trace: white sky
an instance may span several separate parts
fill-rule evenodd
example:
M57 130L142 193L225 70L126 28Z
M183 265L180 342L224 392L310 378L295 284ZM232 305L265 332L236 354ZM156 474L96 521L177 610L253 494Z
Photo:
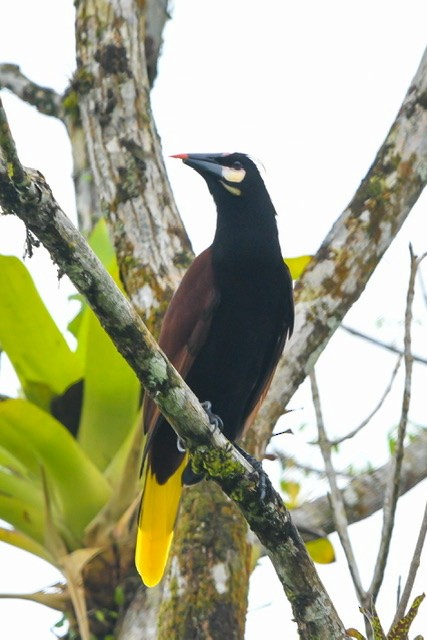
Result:
M422 0L335 0L290 2L285 0L176 0L168 26L153 97L153 108L165 154L196 151L245 151L261 160L266 170L265 179L278 211L282 244L285 255L292 256L314 252L368 169L398 109L426 45L427 4ZM0 62L15 62L36 82L63 91L74 70L73 7L72 0L15 0L3 8L0 24ZM396 359L338 331L317 367L326 424L331 433L342 434L356 425L375 405L387 383ZM357 305L349 312L346 323L398 344L402 343L402 322L408 275L408 242L412 242L417 253L427 250L424 194ZM63 126L4 93L3 98L23 163L43 171L63 209L74 216L69 145ZM265 559L253 576L246 639L255 640L268 631L269 640L298 638L287 605L270 565ZM215 223L214 209L202 179L186 167L168 158L167 167L179 207L197 252L210 243ZM417 534L426 491L426 482L402 500L398 512L398 525L391 552L393 557L378 608L387 627L393 610L398 576L405 578L408 560ZM401 377L396 392L386 403L382 412L356 441L341 448L338 465L382 464L388 455L385 434L398 422L401 397ZM26 555L3 545L0 557L0 592L32 591L57 579L56 574ZM48 631L58 615L26 602L0 602L0 638L13 626L13 640L54 638ZM298 410L287 419L286 426L293 426L296 436L279 438L279 445L316 465L319 457L306 442L314 437L313 416L306 384L290 404ZM64 328L72 312L65 300L70 288L64 279L58 286L55 271L41 249L28 264L55 319ZM346 625L364 629L338 544L334 538L338 562L319 571ZM351 529L365 587L370 579L379 532L379 515ZM23 255L23 232L19 221L0 218L0 252ZM411 420L425 426L425 367L415 366ZM426 309L418 295L415 305L414 351L425 354ZM411 636L427 631L427 608L424 604ZM414 594L427 589L426 552ZM14 386L10 376L2 381L1 391ZM326 491L324 480L313 491ZM278 475L270 463L266 470ZM302 422L308 427L299 433Z

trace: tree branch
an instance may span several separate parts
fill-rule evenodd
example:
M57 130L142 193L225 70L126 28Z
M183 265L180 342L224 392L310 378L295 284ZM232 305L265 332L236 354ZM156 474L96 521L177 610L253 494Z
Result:
M351 335L361 338L369 343L397 354L403 357L403 350L398 348L393 345L368 335L358 330L348 326L344 324L341 324L340 328ZM417 355L413 354L413 361L419 363L427 366L427 358Z
M318 387L314 369L310 374L310 378L314 408L315 408L317 426L319 435L319 444L325 466L325 469L331 491L330 496L331 505L335 526L337 532L346 557L349 569L360 603L363 604L365 594L348 532L348 520L345 510L343 498L338 486L336 474L332 461L332 445L328 440L322 414Z
M413 363L411 348L412 307L415 289L415 281L419 260L413 253L410 246L410 275L407 295L405 315L404 352L405 375L401 414L398 427L395 451L391 463L389 480L387 484L384 499L384 512L380 546L374 570L374 574L367 595L375 601L382 583L388 555L394 524L396 507L399 494L400 477L404 451L404 441L406 433L411 394L411 390Z
M257 491L257 474L242 456L218 430L213 431L205 413L194 395L162 353L128 300L124 297L87 244L59 207L40 173L24 169L16 156L14 143L0 101L0 201L4 211L18 216L46 247L62 273L67 273L79 292L83 294L104 328L137 375L139 379L196 460L238 505L250 525L267 549L291 604L302 638L345 639L345 631L307 553L304 545L279 495L273 491L269 501L260 501Z
M368 517L377 511L383 508L385 488L390 474L391 461L374 471L360 474L347 484L341 491L349 524L358 522ZM427 467L425 463L427 456L427 430L423 430L405 449L402 465L399 489L399 495L402 495L427 478ZM292 518L297 527L308 530L323 530L327 535L335 530L333 515L328 496L325 495L292 510Z
M426 504L420 529L410 566L406 583L396 611L396 613L392 623L391 628L405 615L406 610L415 580L416 575L420 564L420 560L427 532L427 502Z
M0 89L6 88L22 100L33 106L35 106L39 112L45 115L53 116L62 120L64 115L62 107L62 96L57 93L52 89L40 86L32 81L23 74L18 66L14 64L4 63L0 65Z
M367 282L427 183L427 49L399 112L370 169L347 208L338 219L295 287L296 311L296 330L286 349L277 369L272 385L250 434L250 443L254 451L263 454L263 444L270 436L275 424L298 387L310 371L346 313L362 292Z
M377 404L371 412L362 421L362 422L346 434L338 438L329 441L331 447L337 446L343 442L354 437L366 426L367 426L372 419L381 408L391 390L399 369L402 357L400 355L392 372L391 378Z
M146 20L145 43L145 54L148 78L151 86L153 85L157 74L157 65L163 41L163 32L166 22L170 18L168 10L168 0L147 0L146 5Z

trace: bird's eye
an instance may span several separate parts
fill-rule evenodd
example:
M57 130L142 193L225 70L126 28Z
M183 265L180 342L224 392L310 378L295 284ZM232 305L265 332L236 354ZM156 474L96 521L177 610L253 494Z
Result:
M230 166L223 166L222 171L222 177L229 183L233 183L235 184L242 183L245 177L246 173L242 165L242 163L237 160L232 162Z

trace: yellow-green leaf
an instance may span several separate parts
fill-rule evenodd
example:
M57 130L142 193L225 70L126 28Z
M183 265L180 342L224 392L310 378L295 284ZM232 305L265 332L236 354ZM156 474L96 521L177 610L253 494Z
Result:
M94 227L90 235L88 242L91 247L104 266L113 277L118 270L117 262L113 244L112 244L108 230L107 224L104 218L101 218ZM118 285L120 281L116 281Z
M313 257L310 255L304 255L300 256L291 258L285 258L284 260L288 267L290 271L293 280L297 280L299 279L309 263Z
M21 477L12 473L0 469L0 490L2 494L20 500L24 501L41 511L43 507L43 497L40 485L36 483L34 478L30 479Z
M7 450L0 446L0 468L11 471L11 472L22 477L28 477L29 473L28 468L24 465L13 455Z
M319 538L312 541L307 542L306 545L307 550L313 561L320 564L329 564L335 562L335 552L333 546L330 541L326 538Z
M40 545L44 544L44 520L42 510L25 501L0 493L0 518L25 535Z
M11 256L0 256L0 297L1 303L0 326L0 344L9 357L16 371L26 395L40 406L47 407L53 394L60 394L73 382L82 376L81 364L76 356L70 349L61 333L47 310L38 293L27 269L18 258Z
M56 564L54 559L43 545L38 543L34 539L15 529L7 529L0 526L0 541L1 541L26 551L43 559L52 564Z
M351 628L346 630L346 633L348 636L356 638L358 640L366 640L365 636L363 636L360 632L353 628Z
M85 362L85 376L83 404L78 436L79 441L83 449L100 470L104 470L117 452L133 425L139 408L141 392L141 386L134 372L117 350L92 311L86 307L79 331L79 350ZM84 349L84 356L80 349L82 344Z
M44 411L24 400L16 399L0 403L0 446L8 450L38 478L41 486L41 472L45 472L50 491L56 500L66 528L77 540L82 538L85 527L103 506L111 494L111 488L102 474L91 461L65 427Z
M298 507L298 500L301 488L300 483L288 480L282 480L281 485L281 490L286 494L286 498L285 503L288 509L292 509Z

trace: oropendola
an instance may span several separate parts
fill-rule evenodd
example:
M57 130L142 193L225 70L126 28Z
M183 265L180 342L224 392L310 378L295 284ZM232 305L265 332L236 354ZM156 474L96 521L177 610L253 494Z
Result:
M224 434L233 442L240 438L253 420L265 396L287 337L292 333L294 318L292 279L283 259L278 238L275 209L256 165L247 155L240 153L186 154L172 156L180 159L204 178L216 204L217 212L217 225L213 243L194 260L173 297L163 320L159 341L160 346L201 402L205 402L211 417L218 417ZM144 486L139 518L136 551L136 566L146 586L155 586L162 579L169 552L183 484L192 484L200 479L192 470L188 455L182 448L176 434L150 398L144 400L144 424L147 435L147 443L144 454Z

